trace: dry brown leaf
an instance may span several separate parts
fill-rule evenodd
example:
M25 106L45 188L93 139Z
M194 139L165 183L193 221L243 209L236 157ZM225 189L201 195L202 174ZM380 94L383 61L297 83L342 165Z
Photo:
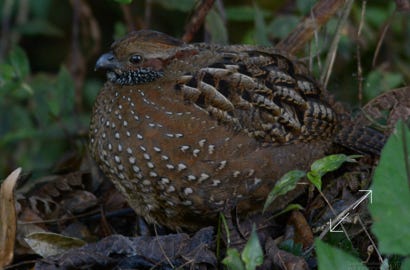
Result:
M15 205L14 192L15 186L21 172L21 168L18 168L9 175L2 184L0 190L0 254L0 269L9 264L10 264L13 259L14 253L14 248L16 233L16 212Z
M66 236L59 234L47 232L37 232L26 236L25 241L28 243L32 250L43 257L46 257L60 254L72 248L77 248L85 245L86 244L83 240L76 238Z

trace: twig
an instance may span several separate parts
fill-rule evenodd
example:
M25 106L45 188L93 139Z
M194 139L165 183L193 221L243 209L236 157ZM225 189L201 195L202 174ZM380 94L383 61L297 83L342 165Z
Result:
M378 56L385 37L390 26L390 23L392 19L395 16L396 12L393 12L393 13L387 21L383 27L383 29L377 44L373 58L372 63L372 67L375 67L376 65L377 58Z
M321 76L320 80L324 87L326 89L332 70L340 38L343 27L344 26L352 7L354 0L348 0L343 11L342 17L340 19L333 39L323 68L323 72Z
M345 0L321 0L312 8L311 15L305 17L291 33L284 39L279 42L276 46L277 49L286 51L293 54L297 52L303 48L311 39L315 32L331 18L336 12L345 2Z
M359 215L358 220L361 226L367 237L368 237L378 256L378 258L381 264L383 261L383 259L377 247L377 246L370 235L365 225L361 219Z
M360 40L361 33L363 28L367 1L363 0L362 5L361 16L357 33L356 41L357 45L356 45L357 65L357 70L358 90L358 98L360 106L362 104L363 94L363 72L361 60L360 44L359 40Z
M206 17L206 16L213 5L215 1L216 0L202 0L200 4L196 10L188 23L185 28L185 32L182 38L183 42L190 42L193 38L195 34L202 25Z
M163 246L159 240L159 236L157 230L157 226L158 225L154 224L155 237L155 241L157 241L159 247L161 252L164 256L169 265L173 268L171 269L175 269L175 267L171 261L169 257L165 251L164 247Z

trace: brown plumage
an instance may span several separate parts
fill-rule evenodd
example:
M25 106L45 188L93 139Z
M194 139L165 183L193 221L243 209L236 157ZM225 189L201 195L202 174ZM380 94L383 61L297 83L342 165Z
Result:
M290 56L271 48L239 45L223 46L204 44L187 44L161 33L146 30L131 33L113 44L112 51L100 57L95 68L107 70L107 81L96 100L90 128L90 148L93 156L102 170L123 194L137 213L145 217L147 221L162 224L174 229L182 227L194 229L213 221L219 212L234 206L242 214L260 209L268 193L282 175L293 169L308 169L312 162L330 152L335 142L362 152L378 153L383 143L383 136L367 128L356 128L350 124L343 113L330 103L320 87L310 76L304 65ZM281 208L303 190L302 184L294 191L274 201L274 209Z

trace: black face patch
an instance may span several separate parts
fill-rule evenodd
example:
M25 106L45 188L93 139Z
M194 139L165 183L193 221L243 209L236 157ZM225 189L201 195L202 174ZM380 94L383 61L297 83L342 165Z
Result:
M158 71L148 68L141 68L134 71L128 71L121 73L123 74L118 74L113 71L108 71L107 74L107 79L112 82L116 84L125 85L134 85L148 83L153 81L163 76L163 72L162 71Z

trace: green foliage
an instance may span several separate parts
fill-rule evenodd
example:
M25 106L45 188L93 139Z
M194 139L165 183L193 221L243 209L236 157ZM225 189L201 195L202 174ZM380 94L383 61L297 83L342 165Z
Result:
M410 191L409 187L410 183L410 130L400 121L396 126L395 132L391 135L382 152L379 164L375 172L373 182L371 188L373 191L373 203L369 206L374 222L372 229L378 240L380 251L387 254L396 254L406 256L410 256L410 213L408 209L410 202Z
M212 8L206 17L205 23L205 27L210 34L212 39L211 39L213 43L222 44L227 44L228 42L228 36L227 29L221 16L222 15L218 13L215 8Z
M255 35L254 37L256 44L260 45L264 45L266 46L270 45L270 42L268 38L267 31L267 27L263 17L262 11L260 9L257 4L254 4L255 16L254 23L255 27Z
M294 170L287 173L276 183L274 187L269 194L265 202L263 210L264 212L270 205L278 196L283 195L290 191L294 189L301 178L303 178L306 174L305 172L298 170Z
M270 37L275 38L281 39L284 38L296 27L299 22L300 18L296 16L292 15L282 15L280 16L275 16L275 18L269 23L267 27L268 31Z
M370 100L374 98L382 93L387 90L399 87L404 81L403 75L398 73L389 72L383 71L377 69L370 72L366 78L363 91L366 100Z
M318 269L321 270L330 269L337 270L354 269L361 270L361 269L365 270L367 268L362 265L359 259L337 248L331 246L317 239L315 242L316 251L318 262Z
M7 163L16 163L28 170L37 169L35 170L49 169L58 159L67 147L67 135L75 132L80 126L87 127L88 118L74 115L74 83L67 69L62 67L56 76L40 73L34 76L30 74L30 65L26 54L21 48L15 47L9 54L5 62L0 65L1 74L0 81L0 120L2 124L0 128L0 149L2 153L4 162L0 164L0 172L5 173Z
M256 231L255 225L253 225L252 232L244 249L241 254L235 249L228 248L227 252L227 256L223 259L222 263L227 266L228 269L235 270L254 270L258 266L260 266L263 262L263 251L258 238Z
M254 21L257 14L263 18L266 18L270 16L270 12L266 10L261 10L260 8L257 12L254 7L250 6L246 6L245 5L241 6L230 6L226 8L226 15L228 20L231 21L246 22L244 21L252 22Z
M337 170L343 163L348 162L356 162L355 158L361 157L358 155L354 155L348 156L344 154L333 154L335 155L330 155L320 159L314 162L311 166L311 171L307 172L307 177L310 181L319 190L321 190L322 183L321 179L326 173Z
M255 225L253 225L253 227L251 235L243 251L242 252L241 257L243 261L245 264L245 269L248 270L252 270L263 263L263 251L258 238Z
M410 205L410 191L409 187L410 183L410 130L402 121L396 124L395 132L390 137L383 149L378 167L376 169L371 189L373 192L373 202L368 206L374 221L372 230L377 239L379 244L378 248L383 254L407 256L401 264L401 269L409 269L410 265L410 245L408 239L410 239L410 214L408 210L408 205ZM319 265L319 269L329 269L329 267L344 267L349 266L355 269L366 269L360 264L359 260L349 255L318 240L315 242ZM401 260L389 262L389 259L385 259L380 269L391 269L392 265L397 266Z
M222 263L227 266L228 269L233 270L245 270L245 267L240 255L239 251L237 249L233 249L231 248L227 250L227 256L223 259Z
M294 239L287 239L279 244L278 247L282 250L286 251L297 256L303 256L303 247L302 243L296 243L292 240Z
M329 172L337 170L343 163L348 162L356 162L355 158L361 157L358 155L352 155L348 156L343 154L337 154L333 155L330 155L316 161L311 165L311 170L306 173L303 171L297 170L293 170L289 172L282 176L280 180L276 183L274 187L269 194L265 202L263 210L264 212L269 206L278 196L283 195L294 189L301 178L302 178L306 175L310 182L315 185L318 190L321 190L322 183L322 179L323 175Z
M20 26L17 30L21 33L25 35L33 35L31 36L39 35L52 36L57 37L61 37L63 36L63 32L58 28L52 24L45 20L39 19L34 19L28 23Z

